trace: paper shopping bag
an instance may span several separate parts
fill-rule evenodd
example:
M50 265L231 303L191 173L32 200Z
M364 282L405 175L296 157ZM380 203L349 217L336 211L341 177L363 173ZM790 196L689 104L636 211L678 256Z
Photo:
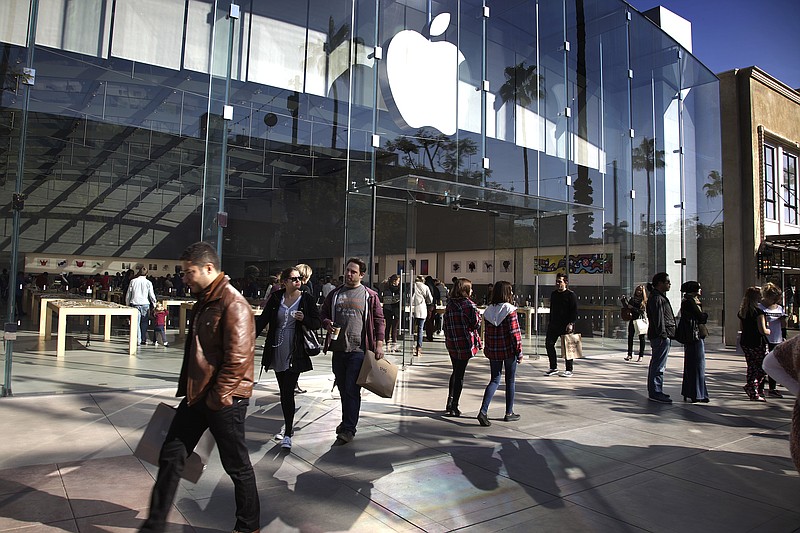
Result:
M134 452L134 456L148 463L158 466L160 452L177 409L163 402L158 405L147 426ZM211 452L216 444L208 429L203 435L192 453L187 459L181 477L193 483L197 483L206 467Z
M397 368L388 361L385 357L376 361L374 352L367 350L365 353L364 360L357 380L357 384L363 387L381 397L388 398L392 397L397 375Z
M565 334L561 336L561 342L562 356L568 360L582 358L582 349L581 334L574 333L572 334Z
M636 335L646 335L649 325L648 321L644 318L640 318L633 321L634 328Z

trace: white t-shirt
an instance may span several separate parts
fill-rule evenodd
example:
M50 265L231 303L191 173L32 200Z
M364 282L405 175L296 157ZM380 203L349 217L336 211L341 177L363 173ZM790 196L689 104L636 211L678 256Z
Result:
M787 316L783 307L778 304L771 308L769 308L760 303L759 304L759 308L764 311L765 315L767 328L770 329L770 334L767 341L771 344L777 344L783 341L781 329L781 319Z

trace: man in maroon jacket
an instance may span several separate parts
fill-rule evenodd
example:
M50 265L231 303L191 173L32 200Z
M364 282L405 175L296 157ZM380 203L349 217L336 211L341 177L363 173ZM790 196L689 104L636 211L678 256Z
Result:
M206 429L210 430L216 442L223 467L233 481L236 506L236 521L233 533L259 531L260 509L255 477L245 440L244 421L254 382L255 325L250 305L229 282L229 278L220 269L220 260L213 247L204 241L188 246L181 256L185 282L198 299L192 310L176 397L183 396L160 453L158 474L151 498L149 515L140 532L164 532L167 517L186 461Z

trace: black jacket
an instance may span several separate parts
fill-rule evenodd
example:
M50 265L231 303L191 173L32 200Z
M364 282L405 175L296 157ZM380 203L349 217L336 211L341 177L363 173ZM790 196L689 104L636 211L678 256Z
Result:
M652 287L647 303L646 309L649 323L648 332L648 340L654 340L660 338L665 338L674 339L676 330L676 323L674 313L668 298L662 293L656 289Z
M256 317L256 337L260 334L267 325L269 326L261 364L264 369L269 370L273 364L275 336L278 328L277 323L281 300L286 291L282 289L273 293L268 300L261 315ZM318 330L321 326L319 312L313 296L307 292L301 292L298 310L303 312L304 316L303 321L298 323L311 330ZM310 357L305 352L302 346L302 329L298 326L295 332L291 360L289 370L299 373L313 369Z

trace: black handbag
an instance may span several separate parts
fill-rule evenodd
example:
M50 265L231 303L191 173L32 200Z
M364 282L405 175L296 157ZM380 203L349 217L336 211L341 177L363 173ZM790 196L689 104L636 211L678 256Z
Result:
M315 332L304 326L301 326L302 334L302 345L305 352L309 357L318 355L321 351L321 346Z
M699 339L697 326L695 320L681 315L676 329L675 338L676 341L682 344L691 344Z

